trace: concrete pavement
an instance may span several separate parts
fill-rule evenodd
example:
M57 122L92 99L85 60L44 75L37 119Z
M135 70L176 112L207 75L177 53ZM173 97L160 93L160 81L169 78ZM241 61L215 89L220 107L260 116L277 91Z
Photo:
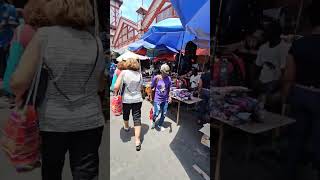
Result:
M122 124L122 116L115 117L111 114L110 127L106 126L104 131L100 153L100 173L99 180L139 180L143 179L148 180L200 180L204 179L192 168L192 164L196 164L210 176L210 154L209 149L200 143L202 134L198 131L200 128L196 123L195 119L189 112L181 110L181 126L177 126L174 121L176 116L175 111L176 107L171 107L165 122L166 131L162 132L155 130L151 130L149 126L149 112L151 105L149 102L145 101L142 108L142 128L144 141L140 152L135 152L134 133L133 129L128 133L121 130ZM40 168L28 173L18 174L8 162L3 152L0 150L0 180L41 180L41 175ZM2 128L9 112L7 103L4 98L0 98L0 127ZM63 180L71 180L72 178L67 154L63 174ZM130 119L130 125L133 125L132 119ZM109 132L110 128L110 139L108 138ZM110 142L110 150L108 145ZM110 162L109 159L109 152L110 154Z
M150 128L149 113L151 106L150 102L144 101L142 108L142 136L144 140L142 145L142 149L140 152L136 152L135 148L134 131L133 127L128 133L121 129L123 125L122 116L115 116L111 113L110 131L111 149L110 155L111 175L111 180L139 180L143 179L148 180L200 180L204 179L192 168L192 164L196 164L210 176L210 155L209 149L200 143L200 141L202 134L197 131L201 128L196 123L196 119L189 112L183 111L181 114L181 126L177 126L174 121L176 116L176 107L169 107L169 113L164 125L167 129L163 133ZM132 117L130 117L130 125L132 128L133 124Z

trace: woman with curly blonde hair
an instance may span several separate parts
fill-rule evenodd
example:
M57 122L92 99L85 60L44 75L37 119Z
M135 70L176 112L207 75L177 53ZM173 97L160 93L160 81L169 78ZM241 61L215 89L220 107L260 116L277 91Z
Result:
M99 150L105 120L102 111L100 99L98 94L105 85L100 83L103 78L105 65L101 40L90 30L96 21L90 1L86 0L45 0L42 7L48 18L50 26L39 28L31 41L25 51L15 73L12 78L11 87L14 92L27 89L30 85L39 65L43 65L51 74L49 79L45 97L38 110L39 118L39 125L42 142L42 180L62 180L61 176L64 164L66 152L69 152L70 163L72 174L74 180L91 180L98 179L99 169Z
M134 123L135 137L136 151L141 151L141 141L140 137L141 131L141 114L142 100L143 102L141 91L143 79L142 81L142 75L140 71L140 66L139 62L135 59L128 59L125 63L126 69L121 72L116 82L114 89L116 95L121 88L123 84L123 93L122 97L123 103L123 115L124 125L123 129L128 132L130 130L129 125L129 119L131 109Z

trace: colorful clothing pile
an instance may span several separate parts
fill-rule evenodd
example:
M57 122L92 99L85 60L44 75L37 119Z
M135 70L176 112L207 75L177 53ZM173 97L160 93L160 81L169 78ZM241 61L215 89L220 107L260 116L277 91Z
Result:
M190 100L192 95L192 93L191 93L186 89L172 89L172 91L170 92L172 96L178 98L182 100Z
M262 110L259 105L259 102L255 99L247 96L245 92L241 91L230 91L229 93L223 94L220 93L216 91L213 92L213 98L211 98L210 107L212 107L211 112L211 117L215 117L218 119L224 119L232 121L236 124L241 124L249 122L255 119L261 110Z

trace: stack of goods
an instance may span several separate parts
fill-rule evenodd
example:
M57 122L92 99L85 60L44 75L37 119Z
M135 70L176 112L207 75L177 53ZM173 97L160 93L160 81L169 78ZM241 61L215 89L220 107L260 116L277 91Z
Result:
M190 100L192 95L193 94L187 91L189 90L185 89L178 89L172 88L170 94L171 92L171 96L172 96L179 99L184 100Z
M228 88L213 89L211 92L212 96L210 103L210 107L212 107L211 112L211 117L221 119L232 121L235 125L247 123L253 121L257 121L259 113L262 111L260 104L256 99L251 98L246 95L246 90L242 88L232 88L228 87Z

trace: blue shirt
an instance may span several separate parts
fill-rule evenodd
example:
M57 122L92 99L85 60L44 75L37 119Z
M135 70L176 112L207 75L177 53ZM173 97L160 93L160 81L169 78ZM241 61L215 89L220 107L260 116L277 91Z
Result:
M5 3L0 3L0 47L2 47L7 46L10 42L12 38L14 33L13 30L18 24L19 20L18 22L17 13L15 7L9 4Z
M110 68L109 73L110 77L113 77L115 71L117 67L117 65L116 64L112 62L110 65Z

